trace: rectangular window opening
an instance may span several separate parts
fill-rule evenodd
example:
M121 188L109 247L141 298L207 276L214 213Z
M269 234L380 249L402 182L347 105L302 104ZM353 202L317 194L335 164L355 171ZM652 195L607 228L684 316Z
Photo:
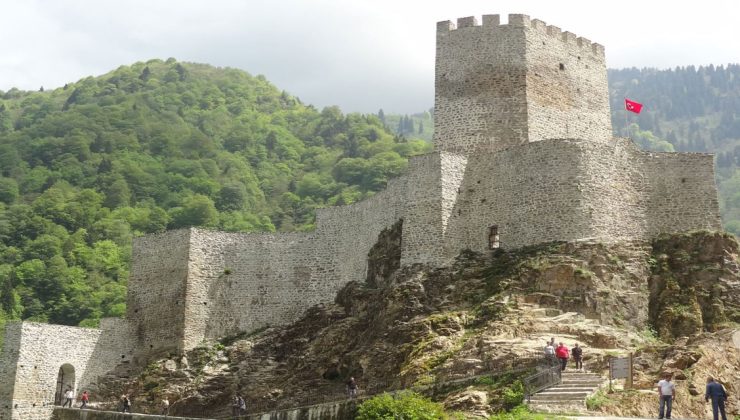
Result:
M500 244L499 233L498 225L493 225L489 227L489 235L488 239L489 243L489 249L496 249L500 248Z

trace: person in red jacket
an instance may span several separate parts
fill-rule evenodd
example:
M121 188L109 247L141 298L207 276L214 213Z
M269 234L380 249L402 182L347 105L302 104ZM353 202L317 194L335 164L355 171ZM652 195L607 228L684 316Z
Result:
M561 366L561 371L564 371L566 367L568 359L569 359L569 350L561 341L555 351L556 355L556 357L560 360Z

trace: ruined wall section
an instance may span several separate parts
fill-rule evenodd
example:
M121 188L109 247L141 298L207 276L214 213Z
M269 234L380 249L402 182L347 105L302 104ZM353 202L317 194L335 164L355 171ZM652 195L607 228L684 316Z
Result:
M474 17L459 18L456 26L449 21L438 22L435 73L434 150L467 153L477 148L495 149L509 147L526 142L528 138L528 127L526 90L525 29L522 25L499 25L499 15L484 15L480 26Z
M150 356L161 355L170 352L179 353L182 349L183 330L185 323L185 293L188 276L188 264L190 245L190 229L180 229L159 234L136 238L133 243L132 266L128 284L127 305L126 317L134 327L132 341L142 360L146 360Z
M643 171L647 184L646 190L648 202L648 236L652 238L662 233L673 233L697 230L722 230L716 185L714 181L714 163L712 154L694 153L670 153L640 152Z
M510 16L509 26L514 24L524 26L526 42L526 94L529 141L536 141L554 138L575 138L603 142L610 141L612 136L606 64L603 46L569 32L561 32L560 28L546 24L542 20L532 19L525 15Z
M592 232L586 212L586 206L580 184L585 170L580 159L582 152L580 142L558 139L538 142L504 150L488 155L469 156L467 168L455 208L449 221L450 238L456 238L456 242L448 244L456 252L465 249L484 252L488 247L489 226L498 225L501 247L509 249L549 241L576 239L592 236Z

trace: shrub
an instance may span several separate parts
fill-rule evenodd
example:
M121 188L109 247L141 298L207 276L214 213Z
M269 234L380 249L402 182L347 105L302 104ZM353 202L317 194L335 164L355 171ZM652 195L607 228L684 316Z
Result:
M358 408L357 420L434 420L446 418L442 405L434 402L416 393L408 391L404 391L394 395L386 393L371 398L362 403Z
M524 387L521 381L517 380L509 386L510 387L505 388L503 393L504 407L506 410L510 410L522 404L524 400Z

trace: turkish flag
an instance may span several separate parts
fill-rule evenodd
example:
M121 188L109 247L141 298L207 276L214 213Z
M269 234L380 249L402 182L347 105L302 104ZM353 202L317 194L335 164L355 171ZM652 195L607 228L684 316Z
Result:
M643 106L642 104L625 98L625 109L634 113L638 114L640 113Z

